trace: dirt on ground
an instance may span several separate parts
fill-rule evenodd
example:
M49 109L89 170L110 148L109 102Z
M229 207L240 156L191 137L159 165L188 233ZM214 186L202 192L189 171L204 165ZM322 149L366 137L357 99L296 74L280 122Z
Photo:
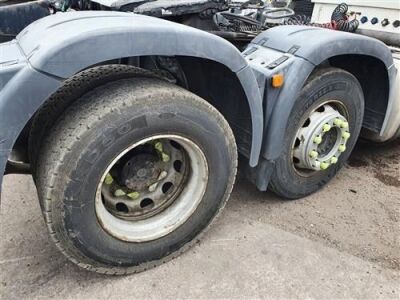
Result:
M267 197L264 193L256 192L254 187L246 182L247 187L239 190L238 199L246 198L251 211L261 221L310 239L321 242L332 247L378 264L385 268L400 270L400 139L388 144L380 145L363 142L359 142L347 164L331 182L322 190L304 199L293 201L284 201L269 193ZM262 207L254 204L254 202L262 203Z
M109 277L86 272L70 263L55 247L49 237L41 214L34 184L30 175L8 175L3 184L0 223L0 298L9 299L121 299L232 298L253 299L257 298L346 299L399 299L400 261L400 185L400 140L390 144L377 146L360 142L348 163L330 183L320 191L306 198L294 201L285 201L268 192L260 192L245 179L239 178L229 201L220 218L197 246L178 258L153 270L125 277Z

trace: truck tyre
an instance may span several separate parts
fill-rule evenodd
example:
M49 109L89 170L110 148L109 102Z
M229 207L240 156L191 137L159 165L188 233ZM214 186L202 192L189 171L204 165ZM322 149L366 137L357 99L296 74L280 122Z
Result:
M127 65L115 64L98 66L81 71L70 78L64 81L62 87L48 99L35 115L32 122L28 142L28 151L31 169L33 176L36 182L36 162L41 145L46 134L53 127L57 120L70 105L84 94L99 86L109 82L121 79L137 77L156 78L158 76L147 70Z
M121 79L105 84L83 95L66 110L46 137L39 153L37 164L39 180L38 193L43 205L45 220L51 236L59 249L75 264L89 270L106 274L126 274L146 270L177 256L196 242L225 204L232 190L237 168L237 152L234 137L228 124L221 114L206 101L183 89L158 79L144 78Z
M297 199L308 195L318 190L333 178L346 161L354 147L361 129L364 109L364 98L361 86L356 78L351 74L343 70L335 68L324 68L316 71L312 74L302 90L291 112L285 134L284 147L281 157L277 159L274 172L271 179L269 188L281 197L288 199Z

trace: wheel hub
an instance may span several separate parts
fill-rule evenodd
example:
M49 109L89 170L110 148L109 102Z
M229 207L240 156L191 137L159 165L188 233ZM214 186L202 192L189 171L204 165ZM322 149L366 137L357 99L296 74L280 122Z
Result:
M187 163L187 158L182 148L172 146L168 140L162 140L158 141L153 141L135 149L126 162L122 165L117 163L106 176L102 189L102 195L105 205L112 214L119 218L132 221L145 219L153 216L165 209L171 204L182 189L188 176Z
M349 129L349 124L346 118L336 110L330 104L323 104L311 113L306 121L298 131L293 146L293 156L294 164L296 168L313 170L316 171L324 170L337 163L339 157L346 149L346 145L347 141L350 136Z
M122 168L121 181L122 183L131 190L135 191L144 189L156 181L158 177L162 170L162 165L158 162L158 158L154 155L150 154L140 154L130 159Z
M208 182L208 168L207 161L203 152L194 142L185 137L172 134L164 134L146 138L133 144L118 154L108 166L101 177L96 194L96 213L99 223L109 234L123 241L136 242L151 241L162 237L172 232L187 221L197 208L203 198ZM135 188L141 187L141 189L132 190L125 184L126 180ZM134 161L137 165L133 166Z

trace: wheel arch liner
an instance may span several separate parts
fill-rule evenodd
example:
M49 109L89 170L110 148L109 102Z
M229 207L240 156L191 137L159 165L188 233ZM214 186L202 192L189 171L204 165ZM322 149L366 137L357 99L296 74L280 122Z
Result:
M258 35L251 43L251 44L275 50L298 59L294 59L290 67L283 67L285 76L285 84L274 103L275 103L270 119L266 121L266 137L263 143L263 149L262 153L264 157L269 160L275 160L281 154L284 137L284 133L290 113L298 95L307 79L315 68L330 58L341 55L358 55L371 56L376 58L383 62L388 72L390 90L393 89L395 82L395 73L392 68L394 68L393 59L390 49L383 43L375 39L360 35L344 32L330 30L322 28L302 26L282 26L273 28ZM394 100L390 95L386 115L387 118L389 109ZM275 71L279 72L279 66Z
M8 156L20 132L43 102L61 86L63 80L90 66L109 60L125 57L148 55L176 55L197 57L216 61L226 66L237 75L247 97L252 117L252 145L250 162L253 166L257 164L261 148L263 124L262 111L262 100L255 76L240 52L231 44L223 39L209 33L186 26L151 17L118 12L85 11L83 12L59 13L36 21L22 31L12 43L19 48L19 67L12 78L8 74L7 81L1 80L4 70L0 70L0 186ZM10 45L0 44L0 53L5 48Z

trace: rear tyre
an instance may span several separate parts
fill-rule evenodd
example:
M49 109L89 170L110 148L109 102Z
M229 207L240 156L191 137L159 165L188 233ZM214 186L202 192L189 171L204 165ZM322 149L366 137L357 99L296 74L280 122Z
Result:
M297 199L308 195L318 190L333 178L348 158L358 138L362 124L364 108L364 98L360 84L353 75L343 70L335 68L326 68L314 72L302 90L291 112L285 133L284 148L282 155L276 162L275 170L271 178L269 189L282 197L288 199Z
M34 116L31 127L28 142L28 151L31 168L34 180L36 181L36 163L40 148L46 135L52 128L55 124L57 120L72 103L93 89L112 81L129 78L138 77L154 78L156 75L147 70L127 65L116 64L114 65L104 65L98 66L84 70L68 79L64 81L62 87L55 92L45 103Z
M37 160L38 187L39 197L43 204L45 219L51 235L57 246L71 261L88 270L109 274L124 274L142 271L164 262L178 255L196 242L227 201L233 186L237 165L237 155L234 137L229 126L220 113L205 101L187 91L157 79L123 79L104 85L83 96L67 109L47 137Z

